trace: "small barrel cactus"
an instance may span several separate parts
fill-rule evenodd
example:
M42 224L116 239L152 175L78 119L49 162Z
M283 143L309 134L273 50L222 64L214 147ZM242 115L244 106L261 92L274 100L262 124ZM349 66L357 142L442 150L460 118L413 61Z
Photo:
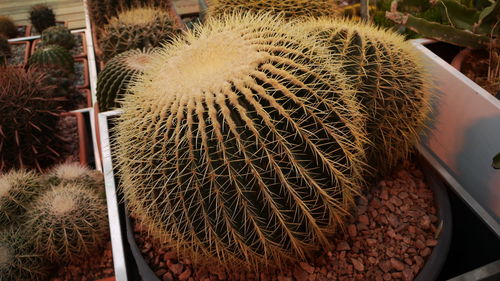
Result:
M337 14L338 10L336 5L336 1L328 0L250 0L209 0L209 16L217 16L225 13L229 13L240 10L241 11L263 12L282 13L286 18L307 17L313 17L333 15Z
M30 231L28 234L37 251L54 263L76 262L95 253L104 243L108 234L107 221L107 211L105 201L96 192L75 184L62 184L52 188L40 196L31 206L26 215L27 219L26 226Z
M0 125L1 129L0 140L0 171L6 171L13 168L35 168L41 170L59 160L62 141L57 135L56 126L65 99L54 97L54 86L47 84L46 75L32 68L26 70L15 67L0 67L0 113Z
M12 228L5 229L0 229L0 280L5 281L16 281L23 280L38 281L47 280L49 272L49 267L46 263L46 260L39 254L35 252L29 240L25 238L25 232L23 228L16 229Z
M106 65L104 69L99 74L97 84L97 98L100 111L106 111L111 109L117 107L117 100L123 97L127 90L128 85L136 75L142 73L145 68L150 62L152 57L151 53L153 49L145 50L134 49L120 54L111 59Z
M118 54L133 49L139 49L156 47L172 38L177 31L173 18L168 12L159 9L149 8L137 8L123 11L115 17L110 19L109 23L105 26L101 35L100 42L103 52L104 60L107 61Z
M0 16L0 35L3 35L8 38L13 38L17 36L18 35L18 31L16 26L10 17L4 16Z
M408 156L417 142L430 112L430 93L429 88L430 82L426 77L424 69L410 43L404 41L404 37L395 33L381 29L371 25L350 20L321 18L310 20L299 25L303 32L319 37L318 41L323 41L329 49L332 57L341 66L356 90L356 95L364 106L363 110L367 118L367 129L368 137L371 141L371 146L367 151L370 165L382 173L389 171L398 161Z
M76 184L80 186L84 186L96 191L101 191L103 186L103 175L98 171L89 169L89 168L84 166L79 163L64 163L56 166L50 171L46 175L47 180L50 185L71 184Z
M11 56L11 49L9 44L7 38L1 35L0 36L0 66L3 65L5 65L7 63L7 59Z
M33 66L37 65L42 66L53 66L51 65L59 66L71 73L75 72L74 71L74 60L71 54L68 50L63 47L59 45L43 45L34 52L29 59L29 64Z
M358 118L358 106L339 68L328 59L328 50L275 17L249 14L231 14L219 20L212 19L154 54L151 64L129 89L131 94L125 95L122 105L123 112L116 125L114 146L122 180L122 190L131 210L157 238L178 248L196 263L218 263L227 267L281 266L286 261L302 258L312 250L330 244L327 235L335 232L342 224L361 188L360 182L364 167L364 125Z
M51 9L45 4L38 4L31 7L29 18L32 24L39 33L42 33L46 28L57 25L56 24L56 22L55 15Z
M74 36L69 29L63 26L53 26L48 28L47 28L42 32L41 36L41 40L42 44L46 45L50 45L54 44L59 45L67 49L72 49L75 45L75 40Z
M31 171L19 170L12 170L0 176L0 225L3 227L15 222L24 214L29 204L41 190L40 177L35 173Z

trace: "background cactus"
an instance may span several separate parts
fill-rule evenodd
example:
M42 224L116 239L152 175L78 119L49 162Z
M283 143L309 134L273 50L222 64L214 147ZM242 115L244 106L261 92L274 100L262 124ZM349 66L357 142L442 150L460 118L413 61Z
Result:
M59 66L71 73L75 72L74 71L74 60L71 54L68 50L61 46L57 45L43 45L36 50L31 56L28 61L30 65L47 66L53 66L51 65Z
M129 10L122 12L110 20L109 24L105 26L100 38L100 42L104 57L103 59L107 61L117 54L133 49L139 49L156 47L172 38L177 31L174 25L174 20L168 12L159 9L151 8L138 8Z
M304 33L315 35L326 44L330 51L332 58L341 65L345 73L356 90L356 95L364 106L363 112L367 117L367 129L368 137L372 142L368 154L369 163L380 173L388 172L400 160L408 156L417 142L430 110L430 93L428 89L430 81L426 79L423 67L419 62L418 57L410 43L404 41L404 37L392 32L386 31L370 25L348 20L322 18L324 19L310 20L300 25Z
M42 257L34 251L30 243L25 238L24 232L20 229L9 228L7 229L0 229L0 277L2 281L17 281L22 280L39 281L46 280L48 276L49 268Z
M54 44L59 45L67 49L72 49L75 45L75 40L69 29L63 26L54 26L47 28L42 32L41 36L41 40L42 44L46 45L50 45Z
M100 111L107 111L119 105L115 101L119 99L126 93L128 85L136 75L142 73L145 68L151 59L151 50L143 50L135 49L120 54L110 60L99 74L97 84L97 98Z
M75 184L63 184L55 187L40 196L32 205L26 215L27 219L26 226L30 231L28 234L36 250L51 261L57 263L75 262L92 254L102 246L105 241L108 234L107 227L107 211L104 199L99 197L96 192Z
M32 6L32 7L30 11L30 16L29 18L32 24L39 33L41 33L47 28L56 25L56 21L55 16L52 10L45 4L39 4Z
M18 35L18 31L16 26L12 20L9 17L5 16L0 16L0 35L4 34L3 35L8 38L13 38L17 36Z
M2 129L0 136L0 171L5 171L14 168L23 168L34 167L40 171L60 158L59 154L61 142L55 130L64 99L53 95L54 86L46 84L46 75L31 68L27 70L15 67L0 67L0 113L0 125Z
M335 232L359 192L363 163L363 125L357 117L358 107L338 67L329 62L327 50L273 16L233 15L210 21L156 53L147 69L130 88L131 94L125 96L119 121L116 126L114 147L119 165L123 191L129 207L157 238L174 246L197 263L219 263L227 267L245 266L255 268L267 263L278 267L285 261L305 256L309 251L330 244L325 235Z
M303 17L316 17L321 16L334 15L338 13L336 2L329 0L290 0L286 1L280 0L209 0L208 7L209 7L208 16L216 16L225 13L230 13L236 10L245 11L282 13L286 18Z
M4 65L7 63L7 59L11 56L11 49L7 39L4 36L0 35L0 66Z
M20 218L24 213L35 196L39 193L41 188L39 176L34 173L23 170L12 170L0 176L0 225L3 227L7 226Z
M51 185L57 185L64 184L62 185L75 184L81 186L89 187L89 189L97 191L102 191L103 183L103 175L98 171L89 169L88 167L83 166L79 163L64 163L58 165L51 170L46 176L47 182Z

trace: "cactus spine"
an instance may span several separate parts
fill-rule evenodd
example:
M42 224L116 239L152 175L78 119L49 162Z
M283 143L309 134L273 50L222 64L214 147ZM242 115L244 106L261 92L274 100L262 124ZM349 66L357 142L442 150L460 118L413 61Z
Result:
M59 45L67 49L72 49L75 45L75 40L69 29L63 26L53 26L44 30L41 35L41 40L42 44L46 45L50 45L54 44Z
M48 173L46 177L49 184L54 186L62 184L65 185L71 184L75 184L81 186L85 186L92 190L101 191L103 184L103 177L101 173L95 170L92 170L78 163L63 163L65 164L60 164L55 167Z
M151 49L147 51L136 49L119 54L108 62L103 70L99 74L97 84L97 98L100 111L106 111L117 106L116 100L122 98L126 92L129 84L137 74L141 74L147 65L151 60Z
M104 200L98 196L96 192L75 184L63 184L53 188L42 195L32 204L31 209L26 213L27 220L26 225L30 232L30 241L33 241L35 249L51 261L57 263L75 262L92 254L102 246L108 233L107 228L107 215L106 206Z
M107 61L118 54L133 49L139 49L156 47L172 38L177 31L172 18L168 12L153 8L138 8L129 10L122 12L110 20L109 24L105 26L100 39L101 47L103 51L104 60Z
M305 17L315 17L333 15L338 14L337 6L336 6L335 1L327 0L290 0L286 1L280 0L209 0L209 16L215 16L236 11L268 12L270 11L274 13L282 13L284 17L288 18Z
M39 33L41 33L47 28L56 25L56 21L55 16L52 10L45 4L37 4L32 7L30 11L30 20L32 24Z
M13 38L17 36L18 35L18 31L16 26L12 20L9 17L5 16L0 16L0 35L3 35L8 38Z
M318 36L329 48L332 58L340 64L357 91L356 95L364 106L363 112L367 117L367 132L372 144L368 151L369 163L381 173L387 172L392 167L401 159L407 157L418 140L420 134L425 125L430 108L429 102L430 96L429 83L417 55L410 44L402 36L366 24L347 20L322 18L324 19L310 20L302 24L303 32Z
M61 46L57 45L43 45L36 50L31 56L29 60L29 65L54 66L58 66L71 73L75 72L74 71L74 60L71 54L68 50Z
M132 210L157 238L178 248L197 263L217 262L227 267L245 266L253 269L266 264L280 266L283 262L304 256L311 250L329 244L326 234L336 232L359 190L363 164L363 126L357 118L358 107L339 68L330 62L327 50L275 17L233 14L218 20L211 20L155 54L151 64L130 88L131 94L125 96L122 106L123 112L116 126L116 149L124 195Z
M14 222L24 214L29 204L41 189L40 180L38 176L34 172L30 172L23 170L16 171L12 169L11 171L0 176L0 225L6 226Z
M49 269L42 256L36 253L22 231L11 228L6 229L0 229L0 280L5 281L15 281L22 280L39 281L46 280Z

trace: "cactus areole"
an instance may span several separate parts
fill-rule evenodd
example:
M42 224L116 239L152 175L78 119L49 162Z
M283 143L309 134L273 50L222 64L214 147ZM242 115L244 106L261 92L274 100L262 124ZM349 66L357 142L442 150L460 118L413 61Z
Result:
M342 222L358 191L363 157L359 121L356 117L357 105L352 99L343 77L335 66L328 63L326 50L274 17L233 14L219 20L210 20L203 26L154 54L152 62L132 86L122 102L123 112L116 127L115 145L123 184L122 188L130 209L155 236L177 248L196 263L218 263L228 267L244 266L255 269L267 265L281 266L286 261L304 257L312 250L328 244L327 235L333 233Z

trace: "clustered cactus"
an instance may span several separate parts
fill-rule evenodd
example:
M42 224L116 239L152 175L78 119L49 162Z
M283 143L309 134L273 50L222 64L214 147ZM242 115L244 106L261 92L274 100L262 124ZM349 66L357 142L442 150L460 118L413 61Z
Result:
M327 0L209 0L209 16L217 16L226 13L237 11L267 12L278 13L282 13L286 18L307 17L329 16L337 14L338 10L335 1Z
M8 225L16 221L25 213L34 197L39 193L41 189L40 178L35 172L23 170L12 170L7 173L0 176L0 225L3 227Z
M16 26L10 17L4 16L0 16L0 35L3 35L8 38L13 38L17 36L18 35L18 31Z
M9 44L7 38L1 35L0 36L0 66L5 65L7 61L7 60L11 55L11 49Z
M30 231L29 236L37 252L43 253L52 262L60 263L71 262L75 262L92 254L102 246L107 234L106 206L103 199L95 192L80 185L70 183L56 186L39 197L33 204L27 214L28 219L26 225Z
M47 28L56 25L56 21L55 16L52 10L45 4L37 4L32 7L30 11L30 15L29 18L32 24L39 33L41 33Z
M98 191L102 190L103 182L102 174L98 171L89 169L89 168L78 163L65 163L67 164L62 164L55 167L46 174L46 179L49 184L54 186L61 185L66 185L71 184L88 187L89 189Z
M363 105L364 114L367 118L367 132L371 142L370 147L367 151L370 165L381 173L387 172L402 159L408 157L423 128L430 109L430 96L429 85L425 78L423 67L418 62L418 57L410 43L404 41L404 37L370 25L349 20L324 18L305 21L300 26L304 32L320 39L325 43L329 50L333 59L340 65L355 89L357 97Z
M363 161L363 125L357 113L359 109L340 69L328 60L328 53L313 40L271 16L233 15L210 21L154 55L147 69L130 88L131 94L126 95L122 104L123 112L116 127L116 146L123 191L130 208L161 241L170 243L198 262L220 262L228 266L244 265L250 268L258 267L260 263L276 263L304 256L311 250L330 244L327 237L341 225L361 188Z
M139 49L156 47L172 38L177 31L174 20L168 12L148 7L146 8L137 8L123 11L109 21L109 23L104 28L100 40L100 44L103 51L103 59L107 61L118 54L131 49Z
M70 52L62 46L53 44L54 45L47 45L43 44L33 53L29 59L29 64L35 66L58 66L71 73L75 72L74 71L74 60Z
M53 26L44 30L41 35L41 41L43 45L51 45L56 44L61 46L69 50L75 46L75 41L74 36L69 29L63 26Z
M103 70L99 74L97 84L97 98L100 111L106 111L118 106L117 100L123 97L129 84L134 78L136 75L141 74L146 67L151 62L153 49L146 50L134 49L120 54L114 57L108 62Z
M56 132L56 125L65 99L54 96L54 86L47 84L45 74L33 68L26 70L15 67L0 67L0 113L0 125L1 129L0 140L0 171L6 171L13 168L35 168L41 170L59 160L62 143Z

